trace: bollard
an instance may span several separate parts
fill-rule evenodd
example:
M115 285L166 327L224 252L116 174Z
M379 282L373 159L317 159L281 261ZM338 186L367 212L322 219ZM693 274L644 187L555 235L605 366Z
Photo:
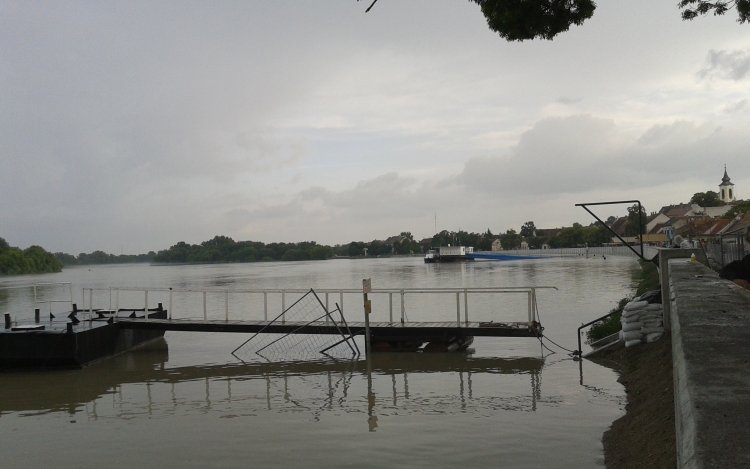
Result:
M159 301L157 311L163 311L163 304L160 302Z
M35 323L37 323L37 325L40 321L40 309L35 309Z
M10 329L11 327L11 318L10 313L6 313L4 314L5 324L5 329Z
M74 303L72 305L72 312L74 312L74 313L78 311L77 305L78 304Z
M66 329L67 333L72 334L73 332L73 323L69 322L68 322L66 326Z

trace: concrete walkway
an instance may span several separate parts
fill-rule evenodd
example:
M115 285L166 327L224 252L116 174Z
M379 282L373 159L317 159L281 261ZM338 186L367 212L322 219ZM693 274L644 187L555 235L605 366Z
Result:
M679 468L750 468L750 292L718 277L716 273L701 264L682 259L669 260L670 314L674 368L676 433L677 439L677 459Z

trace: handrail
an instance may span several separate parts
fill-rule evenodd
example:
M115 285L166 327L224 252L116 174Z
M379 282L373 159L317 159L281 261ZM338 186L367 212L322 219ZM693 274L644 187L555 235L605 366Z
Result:
M458 328L469 324L469 295L476 294L511 293L528 294L528 315L527 319L529 327L534 327L534 322L538 322L538 312L536 298L536 289L558 289L553 286L536 286L534 287L478 287L474 288L462 287L387 288L373 289L370 294L389 295L389 323L393 325L393 295L398 294L400 298L401 324L407 323L405 299L407 294L456 294L456 323ZM117 312L121 311L120 304L120 292L143 292L145 320L148 321L149 312L148 298L149 292L169 293L168 319L173 320L173 293L201 293L203 298L203 319L207 320L208 316L206 294L223 294L224 300L224 320L229 322L229 293L263 294L263 302L264 320L268 321L268 294L281 294L281 300L282 314L285 310L286 300L286 294L307 293L310 289L287 288L277 289L188 289L127 287L117 288L83 288L83 311L88 309L89 314L93 314L93 292L98 291L110 291L110 309L113 291L114 292L115 306L113 320L119 321ZM325 288L314 290L319 294L324 295L326 308L328 308L330 294L339 294L338 306L343 315L344 294L362 294L362 289L336 289ZM461 316L461 297L463 293L463 320ZM86 309L86 292L90 298Z
M573 352L576 355L581 356L582 354L581 331L584 327L587 327L597 322L607 318L616 314L620 314L622 311L614 311L598 318L585 324L582 324L578 329L578 350Z

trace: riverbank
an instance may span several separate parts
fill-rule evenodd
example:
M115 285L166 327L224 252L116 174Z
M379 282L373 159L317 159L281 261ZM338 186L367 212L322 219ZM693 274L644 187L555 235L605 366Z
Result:
M625 388L627 396L626 414L614 422L609 430L604 433L602 440L604 449L605 465L606 469L623 469L632 468L659 469L676 467L676 447L671 334L665 334L661 339L653 343L606 352L591 361L616 370L620 376L618 380Z

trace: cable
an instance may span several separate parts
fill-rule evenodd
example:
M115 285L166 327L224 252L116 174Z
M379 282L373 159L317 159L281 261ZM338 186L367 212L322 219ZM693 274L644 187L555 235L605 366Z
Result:
M538 338L543 347L544 347L551 352L556 353L550 349L543 343L542 338L546 338L550 342L559 348L565 351L570 352L568 353L577 356L579 351L574 351L566 348L558 344L543 334L539 334ZM541 324L541 317L540 317L538 305L536 305L536 315L539 321L540 326Z

